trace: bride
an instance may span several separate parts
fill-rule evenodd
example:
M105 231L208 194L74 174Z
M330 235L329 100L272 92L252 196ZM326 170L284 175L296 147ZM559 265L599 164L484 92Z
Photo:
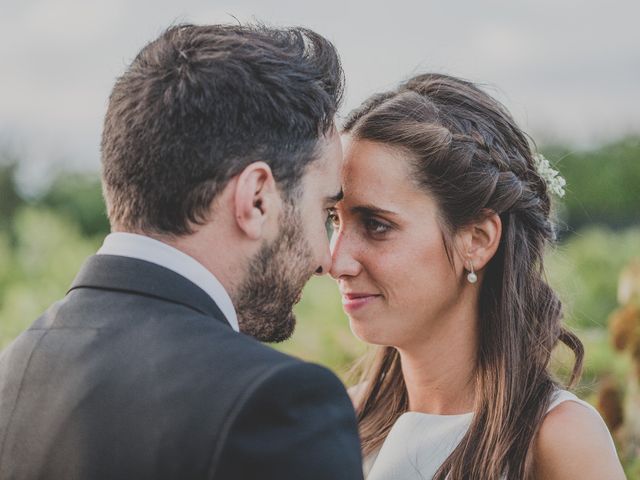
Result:
M368 480L430 478L443 479L615 479L624 477L611 437L596 410L561 387L547 371L551 352L559 341L573 350L576 359L569 385L575 385L581 370L583 350L580 340L561 325L561 303L544 278L543 255L546 245L555 238L550 216L552 192L562 196L564 181L533 149L504 107L471 83L444 75L426 74L413 78L394 91L373 96L349 116L345 129L344 198L333 211L332 276L337 279L353 333L366 342L380 346L363 379L352 393L357 412Z

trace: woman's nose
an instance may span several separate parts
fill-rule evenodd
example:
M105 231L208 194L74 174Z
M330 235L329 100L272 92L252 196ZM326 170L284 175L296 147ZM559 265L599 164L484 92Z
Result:
M332 237L330 246L331 250L331 268L329 273L335 280L345 276L357 276L362 267L356 257L356 245L350 237L343 232L334 232Z

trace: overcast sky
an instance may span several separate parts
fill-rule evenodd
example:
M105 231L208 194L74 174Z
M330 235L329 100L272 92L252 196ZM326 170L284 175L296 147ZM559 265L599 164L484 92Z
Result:
M356 0L289 1L285 0L181 1L0 0L0 142L26 160L23 176L32 176L61 164L97 171L99 164L99 139L107 98L114 81L141 47L170 25L177 22L211 23L258 20L275 25L301 25L310 27L332 40L341 54L347 79L347 94L343 114L372 93L389 87L415 73L426 71L446 72L482 83L511 109L517 120L540 143L558 140L585 147L640 130L640 1L618 1L572 0L500 1Z

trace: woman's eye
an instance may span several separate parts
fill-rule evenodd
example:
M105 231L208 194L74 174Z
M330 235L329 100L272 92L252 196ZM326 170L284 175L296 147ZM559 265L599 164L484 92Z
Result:
M365 222L365 226L368 232L375 235L381 235L388 232L390 230L390 226L387 225L374 219L366 219Z

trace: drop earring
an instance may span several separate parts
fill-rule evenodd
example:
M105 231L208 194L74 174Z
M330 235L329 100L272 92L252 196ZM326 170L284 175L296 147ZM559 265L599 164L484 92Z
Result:
M477 276L475 272L474 273L473 263L470 261L469 260L470 266L470 271L467 276L467 279L469 283L473 284L477 282Z

